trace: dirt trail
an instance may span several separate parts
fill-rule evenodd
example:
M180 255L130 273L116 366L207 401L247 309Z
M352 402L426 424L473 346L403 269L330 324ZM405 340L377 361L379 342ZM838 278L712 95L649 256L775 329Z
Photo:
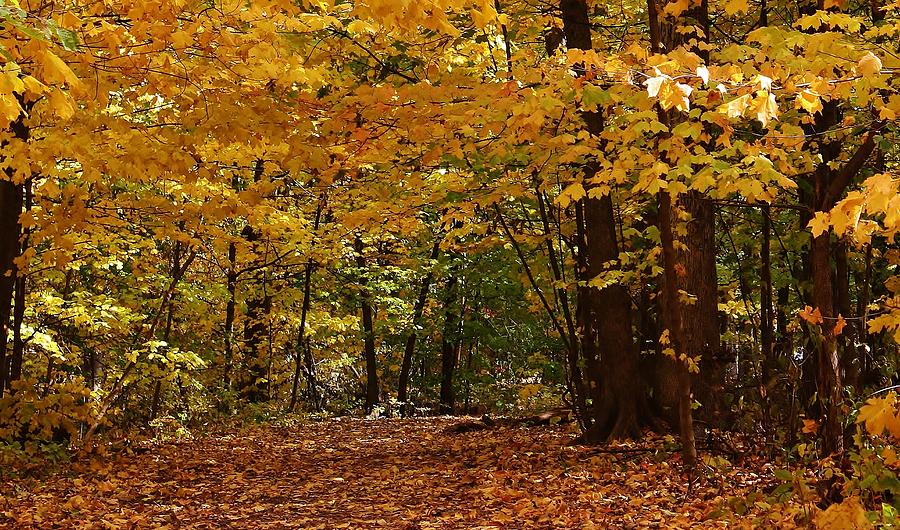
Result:
M604 454L590 448L569 446L572 435L557 427L505 428L451 435L444 429L458 419L378 420L345 419L306 423L291 427L258 427L228 434L152 447L141 453L74 464L71 471L37 481L6 482L0 500L0 528L184 528L287 529L385 528L396 529L560 528L731 527L750 520L708 519L726 497L740 495L758 478L735 467L720 479L705 478L689 493L675 461L638 453Z

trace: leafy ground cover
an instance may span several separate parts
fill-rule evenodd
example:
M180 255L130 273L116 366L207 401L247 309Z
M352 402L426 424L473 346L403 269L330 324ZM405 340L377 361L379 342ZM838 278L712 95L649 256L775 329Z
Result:
M712 528L784 526L790 521L772 512L758 494L775 484L770 468L747 456L738 467L719 457L690 483L682 473L676 449L660 438L650 445L573 446L574 435L565 426L531 427L498 426L471 432L453 432L460 419L372 420L342 418L282 426L254 426L176 442L137 445L113 454L79 458L59 472L33 478L6 479L0 511L0 526L14 528L310 528L474 529L479 528Z

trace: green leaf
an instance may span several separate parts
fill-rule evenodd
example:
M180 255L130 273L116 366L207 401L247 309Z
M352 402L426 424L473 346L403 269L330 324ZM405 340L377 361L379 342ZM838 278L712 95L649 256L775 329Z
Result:
M607 91L599 87L592 85L585 85L582 95L582 105L589 110L599 105L607 104L612 102L612 98Z
M76 51L78 48L78 39L77 35L74 31L64 28L62 28L54 24L50 26L52 31L56 36L63 48L69 51Z
M793 477L792 473L788 470L784 469L776 469L774 472L775 477L780 480L785 481L792 481Z

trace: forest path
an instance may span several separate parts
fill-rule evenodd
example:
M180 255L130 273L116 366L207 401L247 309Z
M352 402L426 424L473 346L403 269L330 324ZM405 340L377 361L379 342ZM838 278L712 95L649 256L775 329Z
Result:
M390 528L395 529L558 528L735 527L739 520L709 519L726 498L744 494L759 477L735 467L716 479L704 478L689 493L675 461L636 452L600 453L594 448L568 446L573 436L560 427L501 428L451 435L445 428L460 419L433 418L411 420L341 419L304 423L289 427L261 426L182 442L162 444L131 454L73 463L69 472L39 480L0 483L0 528L211 528L274 529Z

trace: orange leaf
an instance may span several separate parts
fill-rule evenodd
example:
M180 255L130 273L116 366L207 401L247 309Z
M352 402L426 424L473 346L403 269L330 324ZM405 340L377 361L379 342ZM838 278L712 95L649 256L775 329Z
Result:
M817 307L814 311L810 306L806 305L804 309L799 312L799 316L804 320L812 324L820 324L824 321L820 311Z
M839 336L842 332L846 325L846 321L842 315L839 315L836 323L834 327L834 336Z
M813 434L817 433L819 426L818 422L816 420L808 419L803 419L803 425L802 432L808 434Z

